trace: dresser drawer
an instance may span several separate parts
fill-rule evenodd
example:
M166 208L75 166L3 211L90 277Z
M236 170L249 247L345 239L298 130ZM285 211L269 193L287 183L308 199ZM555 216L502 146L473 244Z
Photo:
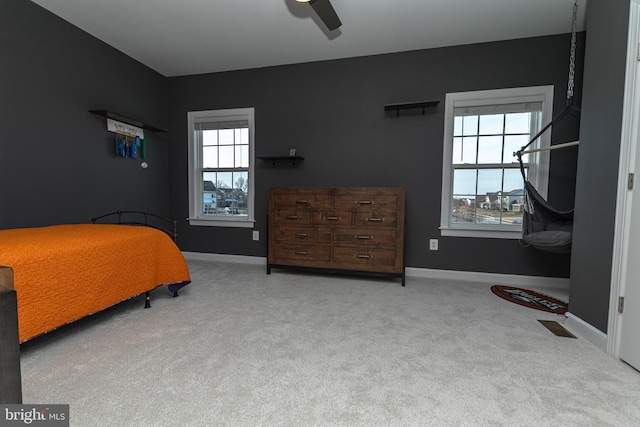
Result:
M334 232L334 243L338 244L342 244L374 246L380 246L395 247L396 239L396 231L393 229L378 229L370 228L366 229L358 228L347 228L343 229L336 229Z
M307 209L327 209L331 208L331 195L297 194L276 194L273 198L273 204L275 208L284 208Z
M338 226L350 226L352 223L353 212L347 211L315 211L313 217L313 222L315 225Z
M328 245L314 245L298 244L276 243L274 250L274 256L277 263L280 260L297 260L320 261L325 261L327 262L331 260L331 247Z
M398 203L398 195L389 195L370 193L363 193L361 194L340 194L335 196L334 201L334 209L363 209L370 210L374 209L379 210L393 210L397 209Z
M307 227L300 227L285 225L278 225L274 227L274 239L278 242L295 242L299 243L303 242L308 243L331 243L331 229L324 227L315 227L311 226Z
M312 211L296 210L275 210L273 213L273 224L305 224L310 225L312 218Z
M375 227L388 227L395 228L397 225L397 213L392 211L381 212L379 211L368 211L366 212L356 212L355 215L354 225L358 226Z
M395 250L389 249L364 249L352 247L341 247L335 246L333 256L332 262L351 265L355 268L361 268L364 266L387 266L391 267L395 266L396 260L396 254Z

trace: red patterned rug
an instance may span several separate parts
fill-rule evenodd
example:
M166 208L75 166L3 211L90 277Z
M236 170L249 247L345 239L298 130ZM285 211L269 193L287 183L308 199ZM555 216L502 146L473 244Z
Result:
M498 296L511 302L531 308L557 314L563 314L567 312L568 308L568 303L546 295L533 291L515 287L500 285L495 285L491 287L491 291Z

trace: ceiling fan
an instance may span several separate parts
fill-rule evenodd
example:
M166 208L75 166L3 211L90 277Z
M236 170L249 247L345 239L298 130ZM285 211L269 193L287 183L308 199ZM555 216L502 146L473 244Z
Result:
M308 2L318 16L330 31L334 30L341 26L342 24L334 9L329 0L296 0L296 1L304 3Z

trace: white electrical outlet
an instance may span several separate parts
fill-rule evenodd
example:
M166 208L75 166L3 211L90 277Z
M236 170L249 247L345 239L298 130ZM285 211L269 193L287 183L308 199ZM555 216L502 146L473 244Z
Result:
M429 249L432 250L438 250L438 239L430 239L429 242Z
M259 239L259 232L258 230L254 230L253 233L253 239L254 241L258 241Z

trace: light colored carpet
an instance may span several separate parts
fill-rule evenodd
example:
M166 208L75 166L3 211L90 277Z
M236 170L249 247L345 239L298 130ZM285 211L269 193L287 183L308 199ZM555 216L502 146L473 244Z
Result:
M193 280L176 299L160 288L152 293L152 308L144 311L142 298L134 299L22 345L23 394L25 403L70 403L71 426L549 426L640 426L640 373L610 357L585 340L556 337L536 319L563 321L562 317L520 306L494 296L487 284L409 278L405 288L397 280L298 273L275 269L267 276L264 267L253 265L188 261Z

